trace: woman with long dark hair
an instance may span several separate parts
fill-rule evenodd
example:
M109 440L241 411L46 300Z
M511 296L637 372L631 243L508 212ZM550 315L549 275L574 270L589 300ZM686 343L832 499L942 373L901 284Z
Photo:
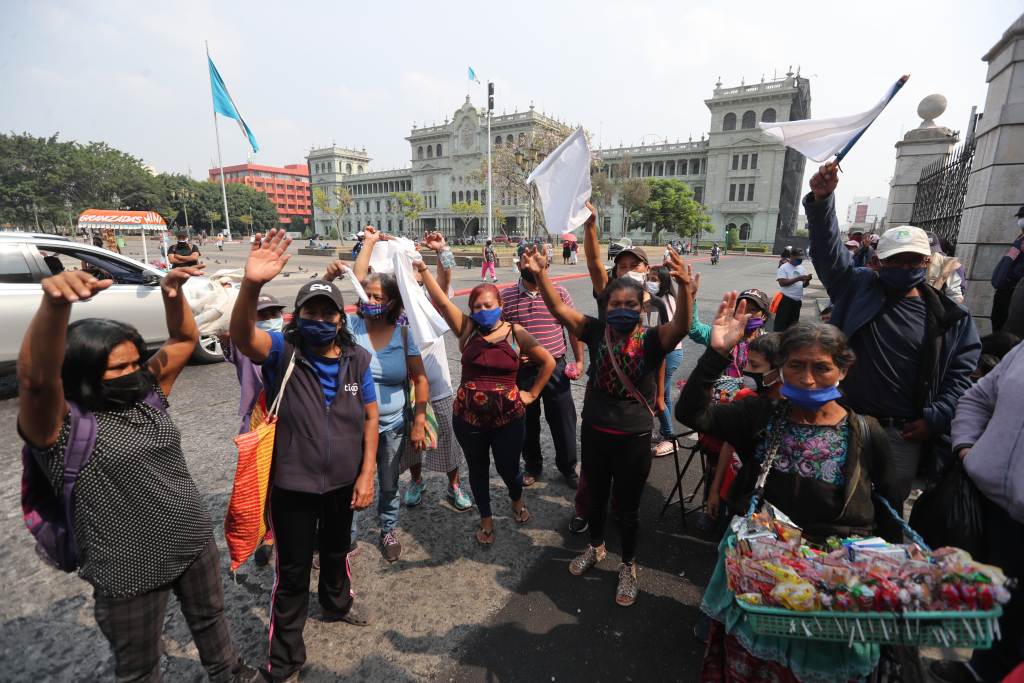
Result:
M261 287L279 273L290 256L283 254L291 241L282 230L271 230L264 240L258 234L245 266L244 278L231 316L230 335L238 350L254 362L262 364L268 404L282 391L275 438L268 507L276 546L276 582L273 590L268 669L273 681L283 681L299 671L307 657L302 635L307 616L310 574L316 541L320 560L318 596L325 621L343 621L364 627L373 621L373 609L353 598L348 560L352 511L365 509L372 501L378 437L378 410L369 352L358 345L346 322L342 292L333 282L310 280L297 293L294 316L282 332L268 332L255 327L257 302Z
M182 286L191 276L202 274L201 267L183 266L164 276L161 285L169 340L146 362L146 345L136 329L123 321L89 318L68 325L74 303L96 297L114 281L97 279L85 271L64 271L42 281L43 299L24 339L18 359L20 395L18 430L58 497L63 499L66 453L72 449L71 434L82 435L88 422L95 425L95 443L73 486L73 502L78 574L94 586L95 617L114 654L117 680L159 681L164 616L170 591L174 591L193 636L203 665L212 681L257 681L260 672L246 665L229 634L224 605L219 556L209 515L186 465L177 428L167 414L168 398L175 380L192 355L199 333Z
M607 519L607 506L614 478L622 540L622 555L616 601L621 606L633 605L638 593L634 563L639 542L639 513L640 501L652 463L651 432L658 374L665 358L687 334L692 316L692 303L689 293L690 276L681 258L676 253L671 256L671 275L678 285L675 315L669 323L646 329L640 322L644 305L644 288L632 277L618 277L602 289L604 321L580 313L563 303L546 274L547 257L535 249L524 255L525 266L534 274L541 295L552 314L568 331L590 347L589 380L582 413L581 440L582 469L589 487L588 518L591 542L586 552L569 563L571 573L579 576L606 556L604 532Z
M493 451L495 468L507 486L513 509L513 517L518 524L527 524L531 518L523 499L523 475L519 464L525 436L525 407L539 397L556 365L554 358L523 327L501 320L501 295L491 283L477 285L469 295L469 316L453 304L422 262L413 264L422 277L431 298L458 339L462 358L462 375L454 406L453 429L464 452L469 471L470 486L481 517L476 537L479 544L493 546L494 531L489 488L490 455ZM530 391L517 389L516 380L521 356L526 356L541 368Z

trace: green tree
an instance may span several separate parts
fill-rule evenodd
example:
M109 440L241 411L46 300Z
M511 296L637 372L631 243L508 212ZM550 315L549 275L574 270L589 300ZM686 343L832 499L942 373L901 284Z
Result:
M314 206L320 210L325 216L334 221L336 230L332 233L336 235L341 231L343 218L347 210L353 204L349 190L339 185L330 188L326 191L320 188L314 188Z
M662 231L673 231L682 236L695 234L698 226L699 205L693 200L694 193L688 190L685 184L675 179L659 178L645 179L651 191L648 200L637 207L637 214L645 226L649 225L653 227L651 244L659 244Z
M461 219L463 224L460 235L464 236L468 230L470 221L475 218L480 218L485 209L479 201L474 200L470 202L462 201L448 207Z
M305 229L305 223L304 219L300 216L293 215L290 220L289 231L297 233L301 235Z
M647 203L651 196L651 186L648 178L639 177L625 179L617 188L618 202L623 208L623 219L622 230L623 236L628 232L631 221L635 218L634 212Z
M395 199L400 207L405 218L409 221L410 227L414 233L418 232L418 227L415 222L424 209L425 205L422 197L417 192L407 192L399 193L391 193L391 197Z
M497 204L492 204L492 210L491 212L493 223L497 225L499 231L504 233L504 226L507 220L507 217L503 209L503 207Z
M339 233L337 229L337 228L332 226L329 233L330 238L334 239L338 239L339 237Z

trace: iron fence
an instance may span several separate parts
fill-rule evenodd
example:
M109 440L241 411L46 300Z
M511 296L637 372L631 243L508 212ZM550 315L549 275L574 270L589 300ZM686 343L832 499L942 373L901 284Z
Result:
M937 160L925 168L917 185L917 193L910 223L927 231L931 231L955 245L957 241L967 187L976 145L973 135L942 159Z

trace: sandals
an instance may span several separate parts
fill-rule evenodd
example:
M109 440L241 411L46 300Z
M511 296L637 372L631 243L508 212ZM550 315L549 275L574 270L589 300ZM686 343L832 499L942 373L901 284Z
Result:
M518 524L523 525L527 524L531 520L531 516L528 510L524 505L521 512L517 513L513 507L512 513L513 517Z
M569 570L572 574L577 576L581 575L598 562L603 560L607 554L606 548L603 544L599 549L592 546L588 546L587 550L584 554L577 557L570 562Z
M476 539L479 545L486 547L492 546L494 542L494 531L493 529L489 532L483 529L482 525L478 525L478 530L476 535ZM483 532L486 542L481 540L480 537L479 532Z
M620 564L619 569L619 579L616 597L617 604L626 607L630 606L635 602L638 592L636 569L635 565Z

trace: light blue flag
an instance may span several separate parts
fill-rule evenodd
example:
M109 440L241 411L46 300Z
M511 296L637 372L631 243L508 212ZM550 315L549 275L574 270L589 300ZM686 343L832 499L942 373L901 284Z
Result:
M229 118L237 120L242 131L248 138L254 152L258 152L259 148L255 137L239 113L223 81L212 60L208 57L214 108L215 112Z
M481 82L477 77L474 71L470 66L469 71L469 80L476 82L476 83L480 84Z

